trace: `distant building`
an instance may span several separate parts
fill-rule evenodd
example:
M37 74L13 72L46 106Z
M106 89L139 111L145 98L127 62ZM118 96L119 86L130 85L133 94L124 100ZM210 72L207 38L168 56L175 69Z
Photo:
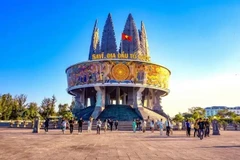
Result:
M235 113L236 114L240 115L240 106L235 106L237 107L229 107L228 110Z
M206 113L205 111L206 117L211 116L215 116L218 112L220 110L228 109L228 107L224 106L214 106L210 107L206 107L205 109Z
M211 116L215 116L218 112L218 111L226 109L239 115L240 115L240 106L233 107L219 106L214 106L210 107L206 107L205 109L206 113L205 112L206 117Z

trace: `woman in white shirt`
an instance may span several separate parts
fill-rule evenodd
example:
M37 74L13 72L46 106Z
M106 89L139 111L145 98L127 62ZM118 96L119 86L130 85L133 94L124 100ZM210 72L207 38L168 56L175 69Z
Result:
M61 126L62 124L62 130L63 134L65 134L66 126L67 128L67 123L65 119L63 119Z

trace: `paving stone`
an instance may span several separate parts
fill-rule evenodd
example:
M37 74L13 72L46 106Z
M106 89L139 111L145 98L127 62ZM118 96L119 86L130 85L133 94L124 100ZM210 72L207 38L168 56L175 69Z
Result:
M76 131L72 136L67 132L64 136L60 130L49 130L48 135L42 132L38 134L34 134L28 129L20 129L0 128L0 159L3 160L27 159L36 160L41 159L48 160L74 160L72 159L81 160L92 160L96 159L115 160L119 159L128 160L132 159L145 160L164 159L175 160L208 160L212 159L223 160L234 160L239 159L240 155L239 149L240 147L240 131L222 131L220 136L211 136L202 140L192 137L186 137L184 131L175 131L173 135L169 137L159 135L159 132L152 133L148 132L144 134L140 132L135 133L131 132L123 132L117 131L109 132L99 135L94 132L90 133L85 132L81 135L77 135Z

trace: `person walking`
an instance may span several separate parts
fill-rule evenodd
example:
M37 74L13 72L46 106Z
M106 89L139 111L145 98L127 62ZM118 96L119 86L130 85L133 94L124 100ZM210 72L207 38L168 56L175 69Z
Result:
M82 117L81 117L78 122L78 134L82 133L82 128L84 121L82 119Z
M144 120L143 119L142 128L143 133L145 133L147 125L147 122Z
M115 127L115 130L118 130L118 121L117 119L114 123Z
M194 138L197 132L197 137L199 137L198 133L200 132L198 132L199 128L198 124L199 120L197 118L194 124Z
M191 125L189 121L190 120L186 120L186 124L187 132L187 136L190 137Z
M72 117L69 121L70 129L70 134L73 134L74 124L74 119Z
M161 118L160 122L159 120L157 124L160 131L160 135L163 135L163 123Z
M205 128L206 126L205 131L205 137L209 136L207 137L209 137L210 131L210 123L208 119L206 119L205 122Z
M100 119L98 119L97 124L97 134L100 134L101 128L102 123Z
M61 126L62 124L62 130L63 134L65 134L66 126L67 128L67 123L65 119L63 119Z
M46 118L45 122L44 123L44 127L45 125L44 130L45 128L45 133L48 133L49 122L49 118Z
M135 134L137 126L136 124L136 121L134 119L132 123L133 131Z
M200 140L202 140L204 135L205 124L203 120L201 119L203 118L200 118L198 123L199 129L199 134Z

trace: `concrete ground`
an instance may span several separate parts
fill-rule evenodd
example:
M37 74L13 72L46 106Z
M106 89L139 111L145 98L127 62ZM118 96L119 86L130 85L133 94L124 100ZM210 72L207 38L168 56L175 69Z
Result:
M26 159L35 160L62 160L66 159L71 160L71 159L82 160L82 159L89 160L99 159L108 160L126 159L127 160L131 159L142 160L170 160L174 159L179 160L206 160L210 159L221 160L235 160L240 158L240 131L222 131L220 136L214 136L210 135L210 137L202 140L191 137L190 138L186 137L184 131L175 131L171 137L159 136L159 132L152 133L148 132L144 134L140 132L135 133L129 132L121 132L116 131L104 133L100 135L96 135L96 132L88 133L84 132L82 135L77 135L75 130L73 135L70 135L68 130L67 134L63 135L60 130L50 130L48 134L43 133L33 134L30 129L20 129L0 128L0 160L22 160Z

